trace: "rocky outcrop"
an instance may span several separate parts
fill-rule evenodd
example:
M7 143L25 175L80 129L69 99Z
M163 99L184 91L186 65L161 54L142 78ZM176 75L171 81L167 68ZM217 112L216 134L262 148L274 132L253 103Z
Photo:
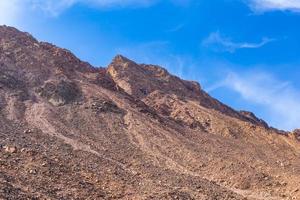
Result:
M240 111L240 113L244 116L250 121L255 124L263 126L267 128L269 127L267 123L263 120L258 118L259 117L256 117L254 113L247 111Z
M295 137L299 142L300 140L300 129L297 129L293 131L293 133Z
M120 55L119 55L114 58L112 62L108 68L108 72L111 76L114 81L129 94L141 99L145 97L151 93L158 90L164 92L168 94L176 94L181 96L190 97L199 95L201 91L201 87L197 82L189 81L185 81L175 76L169 74L167 70L155 65L140 65Z
M36 92L42 97L46 98L52 105L56 106L60 106L73 102L77 100L81 97L81 91L79 87L78 87L76 83L63 80L62 80L58 82L46 82L44 86L37 89Z

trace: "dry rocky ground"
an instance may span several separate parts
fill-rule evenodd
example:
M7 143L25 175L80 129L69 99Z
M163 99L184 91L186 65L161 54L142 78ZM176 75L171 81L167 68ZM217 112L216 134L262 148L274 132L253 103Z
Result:
M211 97L196 82L186 81L172 75L159 66L138 64L121 56L116 56L107 68L96 68L78 59L70 52L47 43L37 41L30 35L10 27L0 26L0 199L122 199L135 200L150 199L211 200L244 199L255 200L300 199L300 131L296 130L292 133L281 131L270 127L263 121L250 112L234 110Z

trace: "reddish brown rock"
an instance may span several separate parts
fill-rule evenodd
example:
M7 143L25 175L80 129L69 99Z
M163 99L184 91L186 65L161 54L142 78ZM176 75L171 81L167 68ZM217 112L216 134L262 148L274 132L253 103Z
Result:
M293 133L296 139L300 141L300 129L297 129L293 131Z
M0 199L183 199L217 200L236 199L283 199L300 198L298 188L300 177L300 149L297 130L292 134L271 128L250 112L238 112L208 95L197 82L183 80L171 74L161 67L153 65L138 64L122 56L116 56L107 68L96 68L78 59L70 52L47 43L39 42L27 33L22 32L10 27L0 26L0 147Z

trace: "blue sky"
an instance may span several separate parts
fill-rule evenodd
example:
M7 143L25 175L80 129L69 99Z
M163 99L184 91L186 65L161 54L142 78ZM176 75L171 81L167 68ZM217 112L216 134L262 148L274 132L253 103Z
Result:
M161 65L173 73L185 79L199 81L203 88L216 98L238 110L250 110L273 126L281 129L290 130L300 127L300 86L299 82L300 72L300 0L295 0L0 0L0 23L15 26L34 35L37 39L50 42L62 47L69 49L82 59L89 62L95 66L106 66L116 54L122 54L140 63L148 63Z

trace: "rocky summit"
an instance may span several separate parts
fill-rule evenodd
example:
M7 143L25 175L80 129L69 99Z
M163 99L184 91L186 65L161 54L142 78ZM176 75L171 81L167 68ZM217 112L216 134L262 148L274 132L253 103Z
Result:
M120 55L116 56L107 68L97 68L78 59L69 51L44 42L39 42L30 35L11 27L0 26L0 199L117 199L140 200L146 199L211 200L263 200L300 199L300 131L286 132L273 128L250 112L235 110L213 98L201 88L197 82L182 80L161 67L154 65L138 64Z

